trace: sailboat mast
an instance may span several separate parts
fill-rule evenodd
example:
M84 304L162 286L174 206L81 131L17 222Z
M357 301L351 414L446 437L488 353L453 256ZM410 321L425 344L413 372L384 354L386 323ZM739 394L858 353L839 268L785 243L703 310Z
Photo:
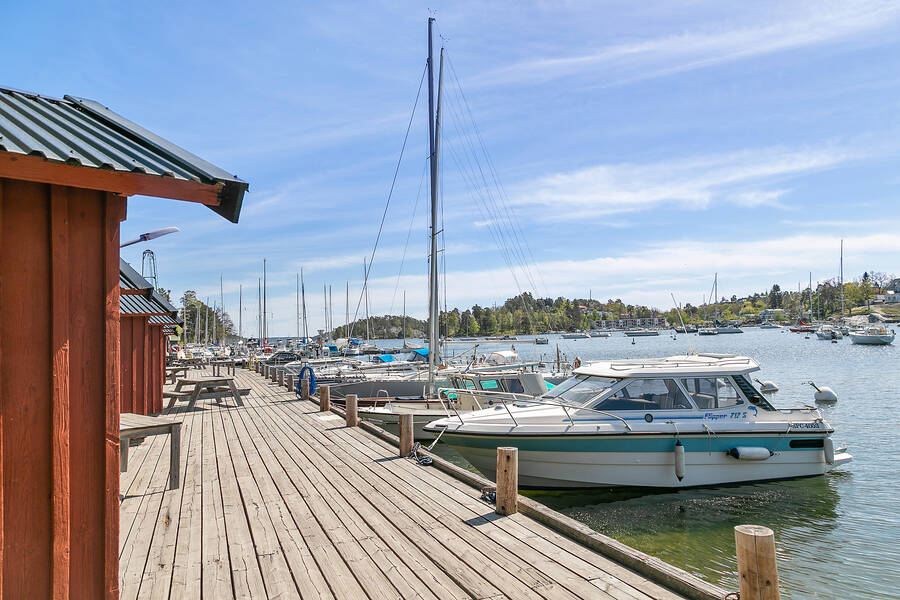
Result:
M221 346L225 346L225 338L226 334L224 326L224 317L225 313L224 304L223 279L223 275L220 274L220 306L222 314L222 324L223 328L221 342Z
M403 314L402 329L403 347L406 348L406 293L404 289L403 296Z
M328 288L329 316L329 331L333 339L334 328L333 307L333 302L332 287L329 283Z
M300 339L300 291L299 272L296 275L296 310L295 312L296 322L297 338Z
M301 294L302 314L304 338L307 343L309 338L308 331L308 326L307 311L305 299L305 285L303 271L302 266L301 268L300 276Z
M367 264L365 256L364 258L364 280L363 284L364 290L364 295L366 323L366 341L368 342L370 338L369 306L368 292L367 283Z
M438 342L437 337L437 314L439 301L437 295L437 218L438 184L439 114L435 114L434 91L433 31L434 18L428 18L427 27L428 36L427 41L428 50L427 69L428 82L430 174L431 210L430 244L429 299L429 358L428 389L429 393L434 393L435 370L437 363ZM440 81L438 93L440 94Z
M345 326L343 334L343 337L349 338L349 325L350 327L349 318L349 281L347 281L346 284L345 309Z
M239 284L239 330L238 337L242 340L242 284Z
M809 278L809 310L810 320L814 319L813 318L812 303L812 296L811 277L811 273L810 271Z
M267 284L266 259L264 257L263 285L262 294L263 294L262 313L262 319L263 343L267 343L267 307L266 303L267 289Z
M843 274L843 240L841 240L840 247L840 276L841 298L841 317L845 316L844 315L844 297Z
M260 278L258 278L258 304L257 325L258 331L257 339L258 345L262 340L262 283Z

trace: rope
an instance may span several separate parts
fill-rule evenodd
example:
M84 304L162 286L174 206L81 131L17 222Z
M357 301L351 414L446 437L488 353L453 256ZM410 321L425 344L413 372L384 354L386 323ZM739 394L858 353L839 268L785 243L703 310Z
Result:
M494 504L496 503L496 488L492 487L486 487L481 489L481 499L489 503Z
M433 460L431 457L424 455L419 455L419 451L421 448L421 442L416 442L407 457L412 459L421 466L429 466L433 464Z
M299 372L295 390L298 395L301 393L301 381L304 379L308 379L310 383L309 386L309 395L314 395L316 388L316 378L313 370L310 366L306 365ZM309 375L305 377L305 373Z
M388 210L402 161L416 110L427 70L427 65L422 74L411 114L395 170L376 238L370 259L365 271L364 276L363 288L360 295L351 325L348 337L352 337L352 332L359 313L359 309L363 299L368 279L380 239Z

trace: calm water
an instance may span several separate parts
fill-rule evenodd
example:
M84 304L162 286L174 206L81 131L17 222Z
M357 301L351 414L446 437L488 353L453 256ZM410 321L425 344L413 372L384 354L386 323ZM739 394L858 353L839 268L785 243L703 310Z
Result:
M634 344L619 333L610 338L567 340L551 338L551 346L515 344L522 359L554 356L556 345L570 358L595 359L666 356L685 353L692 346L697 352L728 352L753 356L761 365L758 379L775 381L781 391L767 396L778 408L813 402L813 389L803 383L810 380L832 387L838 396L837 404L819 407L834 429L836 446L847 445L854 461L825 476L792 481L663 493L647 493L639 490L584 492L528 492L532 497L594 529L724 587L736 590L733 526L744 523L766 525L775 531L783 598L900 598L900 559L896 558L900 539L900 491L894 466L900 462L900 421L897 404L900 393L900 346L872 347L852 345L848 338L836 344L780 330L749 330L743 334L702 337L687 335L636 338ZM480 344L478 352L509 348L509 344Z

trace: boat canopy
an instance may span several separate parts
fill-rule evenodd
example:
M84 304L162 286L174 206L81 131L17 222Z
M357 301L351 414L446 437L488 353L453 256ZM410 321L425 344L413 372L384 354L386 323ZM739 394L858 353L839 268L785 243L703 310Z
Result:
M653 359L617 360L591 362L575 370L575 374L615 378L650 377L672 377L697 374L703 376L722 375L745 375L761 369L756 361L748 357L729 354L716 354L706 353Z
M413 349L411 354L409 358L410 362L416 362L421 361L428 362L429 351L426 347L421 349Z
M395 357L390 354L383 354L381 355L375 355L371 357L372 362L377 363L388 363L395 362Z
M512 350L502 350L500 351L492 352L487 356L486 361L490 364L498 365L513 364L518 361L518 354Z

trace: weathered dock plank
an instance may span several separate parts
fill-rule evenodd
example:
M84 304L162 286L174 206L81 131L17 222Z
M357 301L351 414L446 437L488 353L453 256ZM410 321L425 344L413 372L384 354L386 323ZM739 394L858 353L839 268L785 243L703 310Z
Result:
M339 415L319 411L318 400L300 401L295 394L248 370L237 370L237 385L252 388L242 408L200 401L193 411L176 411L183 422L182 487L168 491L168 436L157 436L132 449L128 471L121 478L120 582L121 598L318 598L421 598L426 600L480 598L602 598L618 600L676 600L682 597L522 514L499 517L471 486L440 471L397 456L397 448L359 428L347 428Z

